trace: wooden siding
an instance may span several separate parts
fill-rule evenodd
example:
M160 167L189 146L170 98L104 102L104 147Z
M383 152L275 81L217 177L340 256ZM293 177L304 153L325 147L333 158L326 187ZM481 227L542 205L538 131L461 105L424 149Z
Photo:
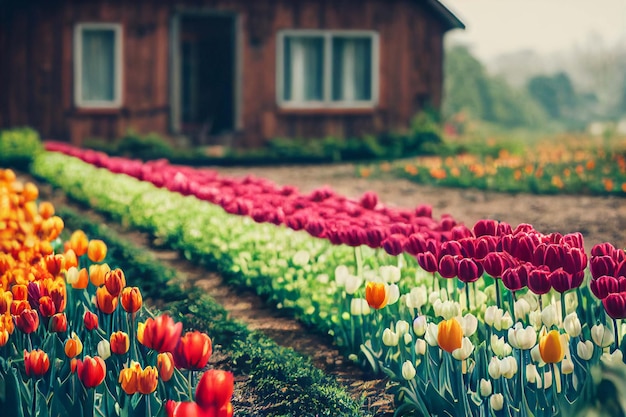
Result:
M388 130L406 130L412 116L426 104L440 107L442 90L443 35L447 26L422 2L415 0L185 0L173 3L163 0L72 0L34 1L2 11L0 20L0 72L0 127L27 125L37 128L44 137L69 140L78 143L89 137L113 138L121 136L128 128L144 133L153 132L169 135L170 119L170 23L176 11L225 11L238 14L239 20L242 70L241 85L241 131L236 134L241 145L256 146L271 137L292 137L357 136ZM276 35L281 29L352 29L373 30L379 33L380 56L379 101L375 108L364 110L288 110L279 108L276 99ZM73 97L73 29L79 22L114 22L122 24L123 64L122 108L109 110L76 109Z

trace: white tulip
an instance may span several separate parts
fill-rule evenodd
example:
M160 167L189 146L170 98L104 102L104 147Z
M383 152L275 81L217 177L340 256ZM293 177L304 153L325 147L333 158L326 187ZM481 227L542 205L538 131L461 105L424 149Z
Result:
M492 385L491 380L481 378L479 386L480 386L480 395L483 397L488 397L492 392Z
M581 333L582 330L580 320L575 312L566 316L564 321L563 326L568 335L572 338L578 337Z
M513 326L513 320L511 316L508 311L503 314L503 315L495 326L495 327L498 331L503 330L505 330Z
M406 304L408 308L419 309L426 303L428 299L427 295L427 291L425 286L416 287L412 288L410 292L406 296Z
M529 383L535 383L540 380L540 378L535 364L527 364L526 367L526 378Z
M347 294L352 295L361 287L363 283L363 279L362 279L357 276L349 274L350 275L346 276L345 283L345 290Z
M544 375L543 388L546 389L550 388L552 384L553 380L553 376L551 371L546 371Z
M399 342L399 336L389 328L385 328L383 332L382 339L384 345L390 347L397 346Z
M565 375L573 373L574 369L574 364L572 360L570 358L566 357L567 358L564 358L561 364L561 373Z
M579 341L577 345L577 353L580 358L584 360L589 360L592 358L594 351L594 346L592 342L588 340L584 341Z
M350 311L351 315L355 316L368 315L371 311L369 306L366 300L362 298L354 298L351 300Z
M460 360L464 360L468 358L472 353L474 349L474 346L467 336L462 339L462 346L452 351L452 355L455 359Z
M405 345L410 345L413 339L411 334L407 332L408 333L405 333L403 337Z
M408 322L404 320L400 320L396 322L395 327L395 332L399 335L397 336L401 336L403 335L409 331L410 326Z
M418 355L424 355L426 351L426 346L427 348L426 341L423 339L416 339L415 344L415 353Z
M515 302L514 307L515 319L518 320L524 320L527 314L528 315L529 314L531 310L530 305L526 299L525 298L521 298Z
M424 337L426 341L429 345L434 347L438 346L438 327L436 324L432 323L428 323L426 331Z
M495 411L499 411L502 410L504 403L504 398L502 394L498 393L494 394L490 397L490 404L491 408Z
M611 353L606 352L602 354L601 359L602 363L610 368L619 367L620 371L624 366L623 359L623 353L618 349Z
M388 286L388 289L389 293L388 298L387 305L392 305L396 303L399 299L400 295L399 287L395 284L392 284Z
M539 351L539 346L537 343L531 350L531 357L534 362L539 364L541 367L544 363L542 357L541 359L540 349Z
M476 317L472 314L468 313L459 320L463 332L463 336L470 337L475 333L477 329L478 321Z
M531 326L524 328L521 322L517 322L514 328L508 329L508 341L511 346L517 349L526 350L530 349L536 344L537 340L537 334L534 328Z
M66 282L71 285L73 285L77 283L79 278L79 270L75 267L73 266L66 270Z
M595 344L602 348L606 348L614 343L614 336L611 330L607 327L601 324L593 326L591 330L591 335L593 340Z
M560 313L557 313L556 305L551 304L544 308L541 314L542 321L548 329L552 327L552 325L558 325L560 317Z
M497 319L503 315L502 311L496 306L490 306L485 310L484 317L484 321L488 326L493 327L496 320Z
M441 300L441 293L438 291L432 291L428 296L428 300L429 304L434 305L434 304L436 301L437 300Z
M110 345L109 341L105 340L101 340L97 345L97 351L99 356L104 360L108 359L111 355Z
M507 356L500 361L500 370L503 377L510 379L518 372L518 367L517 360L512 356Z
M496 357L492 357L488 366L488 372L491 378L495 380L501 377L501 371L500 360Z
M413 323L413 329L415 334L420 337L424 335L426 331L427 325L427 321L426 316L422 315L416 317Z
M294 265L302 267L308 264L310 260L310 253L304 250L300 250L295 253L292 259L292 261Z
M389 265L384 265L379 268L379 272L384 282L389 283L396 283L400 280L401 276L401 271L397 266Z
M340 265L336 267L335 272L335 280L338 286L341 287L345 286L346 279L348 275L350 275L348 268L344 265Z
M505 341L503 336L499 338L494 333L491 337L490 344L492 351L499 357L504 357L510 355L512 351L512 347Z
M530 324L537 330L541 329L543 325L542 317L540 312L536 310L535 311L531 311L528 316Z
M416 370L412 362L407 360L403 363L402 368L402 375L405 380L410 380L414 379L416 374Z

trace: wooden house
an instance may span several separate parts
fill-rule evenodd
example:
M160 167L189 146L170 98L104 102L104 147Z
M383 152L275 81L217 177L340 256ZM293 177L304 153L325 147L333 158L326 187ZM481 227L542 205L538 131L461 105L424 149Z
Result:
M463 23L437 0L0 0L0 128L28 125L37 129L44 137L81 143L86 137L119 138L130 128L142 133L155 132L171 137L185 136L202 143L229 137L244 146L256 146L273 137L346 137L407 128L413 115L427 105L439 108L442 94L443 36L449 29L464 28Z

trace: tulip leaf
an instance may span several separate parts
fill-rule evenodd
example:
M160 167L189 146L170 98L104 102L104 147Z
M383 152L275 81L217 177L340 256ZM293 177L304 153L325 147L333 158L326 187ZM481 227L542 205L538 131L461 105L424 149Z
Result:
M16 369L9 367L7 362L2 358L0 358L0 374L2 377L3 388L0 388L4 398L0 398L0 409L3 410L3 415L5 415L17 417L24 417L24 412L20 392L23 385L20 381Z
M362 352L368 361L374 373L378 373L379 371L379 362L377 358L379 356L374 352L367 346L364 344L360 344L361 352Z

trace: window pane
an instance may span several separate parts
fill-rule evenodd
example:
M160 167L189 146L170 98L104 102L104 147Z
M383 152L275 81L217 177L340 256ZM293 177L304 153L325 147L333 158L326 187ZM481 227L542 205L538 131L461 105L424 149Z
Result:
M89 101L115 101L115 34L114 30L108 29L84 29L82 32L82 100Z
M304 37L286 36L284 46L284 66L283 70L284 74L283 96L284 100L300 102L305 101L319 101L323 100L323 88L324 82L323 78L324 64L324 39L321 37Z
M355 38L341 37L334 37L332 43L333 48L332 53L332 99L335 101L363 101L372 99L372 41L370 37Z

